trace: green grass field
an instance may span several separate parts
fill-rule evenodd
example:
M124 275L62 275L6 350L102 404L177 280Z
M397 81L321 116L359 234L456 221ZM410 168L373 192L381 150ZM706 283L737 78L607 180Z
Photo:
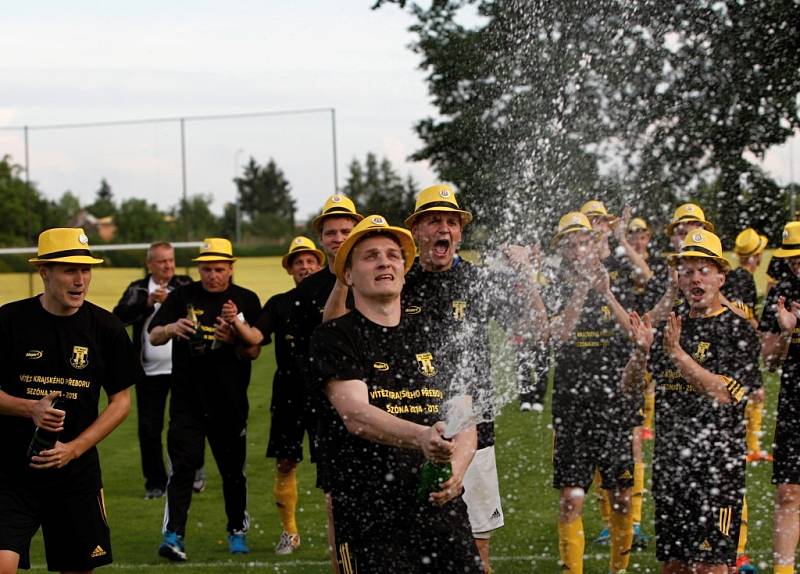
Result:
M156 555L164 509L163 500L143 501L144 488L140 470L135 411L100 447L109 518L111 524L115 563L104 569L159 573L173 571L218 574L253 570L291 574L331 572L326 551L324 504L322 494L314 488L314 468L304 462L298 469L300 496L298 518L303 543L299 551L288 557L277 557L272 550L281 530L272 498L273 462L264 458L269 422L269 400L274 361L271 347L266 348L256 363L249 392L251 404L248 447L249 509L252 527L248 537L251 554L233 558L227 553L220 482L212 456L207 452L208 489L193 499L186 538L189 563L171 564ZM508 403L497 419L497 457L507 526L495 533L492 543L494 573L558 573L557 492L552 488L550 411L520 413L516 401ZM769 482L771 470L768 463L750 467L748 498L750 505L750 554L763 572L771 558L771 518L774 489ZM236 282L257 291L263 302L267 296L290 287L289 278L280 267L279 258L258 258L237 263ZM89 299L110 309L128 282L142 275L135 269L98 269L95 273ZM590 543L601 527L595 498L590 495L583 515L587 538L585 566L586 574L608 573L608 548ZM507 348L497 348L493 374L500 396L512 399ZM3 275L0 284L0 303L28 296L27 275ZM765 446L771 443L778 386L772 376L767 381L768 406L764 416ZM633 553L631 572L656 573L657 569L652 542L649 549ZM33 572L44 572L43 544L38 536L32 547ZM650 497L645 500L644 529L651 534L653 509Z

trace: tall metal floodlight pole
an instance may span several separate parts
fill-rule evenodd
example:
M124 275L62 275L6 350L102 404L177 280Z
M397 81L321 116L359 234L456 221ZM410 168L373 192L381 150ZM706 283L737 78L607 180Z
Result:
M241 242L241 206L240 197L238 192L238 188L236 188L235 193L236 193L235 200L235 238L237 244ZM239 157L245 151L240 148L235 152L233 169L234 185L236 186L235 181L239 174Z
M338 193L338 170L337 147L336 122L336 113L335 108L331 108L332 132L332 139L333 161L334 185L334 193Z
M32 232L31 193L29 170L30 166L29 149L29 130L26 124L23 129L24 133L24 161L25 165L26 201L26 238L30 243L33 239ZM33 296L33 271L28 271L28 280L29 294Z

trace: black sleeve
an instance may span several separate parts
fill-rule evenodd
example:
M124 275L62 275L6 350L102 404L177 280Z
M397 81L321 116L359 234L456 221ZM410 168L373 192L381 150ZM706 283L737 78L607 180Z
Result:
M782 332L777 320L777 316L775 307L778 297L782 294L780 289L781 285L778 286L770 290L766 298L759 323L758 330L762 332L778 333Z
M135 281L130 284L113 310L113 314L121 320L125 326L130 325L142 319L149 314L151 309L147 305L147 295L146 290L140 285L141 281Z
M260 301L257 295L253 292L248 292L244 302L244 308L239 310L244 316L248 324L253 325L257 322L261 309Z
M333 320L317 327L312 336L309 360L311 364L312 382L314 387L322 389L329 380L366 380L363 363L364 359L359 349L364 345L359 346L353 333L344 327L340 320Z
M760 345L757 334L748 321L737 316L730 321L729 325L730 331L722 335L727 344L721 345L720 355L718 365L721 372L715 373L724 377L728 388L736 402L741 401L747 391L757 388L761 386L761 378L759 374L759 355Z
M170 293L160 307L153 317L148 326L148 332L152 331L155 326L163 326L178 320L180 318L186 316L186 307L183 295L187 287L182 287Z
M103 386L108 395L112 395L131 386L141 379L144 375L135 350L126 330L119 322L111 327L107 337L105 351L106 355L105 360L107 367Z
M278 310L278 301L281 295L275 295L268 300L254 325L262 334L264 338L261 344L266 346L272 342L272 336L276 331L279 319Z

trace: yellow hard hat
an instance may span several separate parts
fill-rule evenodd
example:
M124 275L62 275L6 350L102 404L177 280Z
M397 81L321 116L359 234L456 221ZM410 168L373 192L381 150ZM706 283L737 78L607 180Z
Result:
M191 260L194 262L201 262L224 261L233 262L237 260L233 255L232 244L228 239L212 237L203 239L203 244L200 248L198 257Z
M702 224L703 228L713 233L715 229L714 225L710 222L706 220L702 208L694 203L684 203L675 210L672 220L668 225L666 229L667 235L670 236L675 226L682 223L689 222L698 222Z
M322 224L325 218L330 216L345 217L351 217L357 222L362 220L363 216L357 213L356 207L353 201L343 194L337 193L332 195L326 200L321 213L312 220L312 227L318 235L321 235Z
M102 263L104 260L93 257L90 250L88 237L82 228L54 228L43 231L39 236L38 243L37 256L27 261L35 264L58 263L69 263L94 265Z
M587 216L580 212L573 211L562 216L559 222L557 231L551 242L551 246L553 246L569 233L578 232L586 232L591 233L593 230L590 222Z
M766 248L768 241L766 237L759 234L752 228L747 228L737 235L735 242L734 252L741 257L749 257L757 254L761 252Z
M309 252L314 254L318 260L320 265L321 266L325 264L325 256L323 252L318 249L312 240L304 236L297 236L291 241L287 252L282 259L282 267L288 271L290 266L289 262L293 255L304 252Z
M609 214L606 208L602 202L598 200L590 200L583 204L579 211L587 217L594 217L598 216L603 217L609 220L613 220L617 218Z
M800 256L800 222L797 221L793 221L785 224L782 236L782 243L781 247L773 252L773 257L786 258Z
M472 221L472 213L461 209L456 199L455 194L450 186L443 184L439 184L423 189L417 197L414 211L405 221L406 227L411 228L416 218L422 214L428 212L436 211L457 213L461 215L462 226L466 225Z
M668 261L670 265L676 265L680 259L690 257L711 259L715 261L727 272L730 268L730 263L724 258L720 238L712 232L704 229L696 229L688 234L679 252L668 257Z
M627 230L628 232L643 231L650 231L650 228L647 223L643 218L635 217L637 218L633 218L629 221Z
M334 272L339 281L345 282L344 271L348 256L355 246L365 234L371 233L386 234L394 236L400 244L404 258L404 271L408 272L413 263L416 252L415 244L411 233L406 229L389 225L385 218L380 215L369 215L356 225L339 248L334 261Z

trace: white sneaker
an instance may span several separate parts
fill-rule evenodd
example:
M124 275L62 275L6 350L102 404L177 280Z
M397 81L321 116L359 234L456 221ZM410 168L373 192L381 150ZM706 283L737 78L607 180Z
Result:
M529 401L525 401L520 404L520 411L523 412L531 411L533 407L532 403L528 402Z
M293 553L300 545L300 537L298 533L289 533L284 530L281 534L280 539L275 549L276 554L281 555L287 555Z

